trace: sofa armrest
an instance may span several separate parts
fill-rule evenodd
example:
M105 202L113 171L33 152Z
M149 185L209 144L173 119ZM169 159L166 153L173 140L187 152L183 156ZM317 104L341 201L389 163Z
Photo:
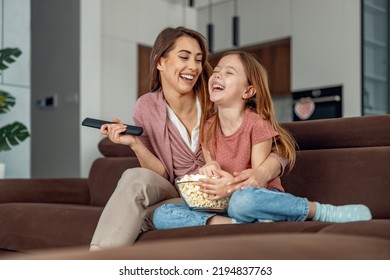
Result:
M80 178L66 178L56 179L49 178L45 179L0 179L0 203L17 202L49 203L58 203L81 204L90 204L90 196L88 186L88 179Z

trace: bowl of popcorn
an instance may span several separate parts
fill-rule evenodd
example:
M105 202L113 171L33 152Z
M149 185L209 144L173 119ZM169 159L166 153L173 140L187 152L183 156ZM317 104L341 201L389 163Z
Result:
M181 196L188 206L193 210L203 211L222 212L226 212L228 205L229 199L228 197L217 200L209 200L208 195L200 190L201 188L198 183L200 179L207 178L213 178L206 175L194 174L186 175L176 178L175 184Z

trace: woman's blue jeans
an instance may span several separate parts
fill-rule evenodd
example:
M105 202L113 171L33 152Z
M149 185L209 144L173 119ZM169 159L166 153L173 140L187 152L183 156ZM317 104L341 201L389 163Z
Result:
M308 200L305 198L297 197L291 194L263 188L250 187L242 190L238 190L234 192L230 199L227 214L222 215L231 217L235 223L246 223L276 221L304 221L307 217L309 211ZM186 204L164 204L156 209L153 216L153 222L156 229L164 229L205 225L208 219L217 213L196 211L190 210Z

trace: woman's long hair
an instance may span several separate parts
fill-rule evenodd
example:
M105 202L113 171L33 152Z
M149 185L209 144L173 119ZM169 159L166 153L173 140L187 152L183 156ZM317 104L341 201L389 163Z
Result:
M208 96L208 80L212 72L211 66L208 61L208 51L207 40L201 33L184 27L175 27L177 28L168 27L161 31L154 42L150 57L150 71L149 76L151 93L162 89L160 74L157 68L158 63L161 57L167 56L172 49L174 49L177 39L183 36L186 36L195 39L198 43L202 52L202 72L193 88L194 92L198 95L202 107L201 124L200 129L203 129L203 123L211 116L213 105Z

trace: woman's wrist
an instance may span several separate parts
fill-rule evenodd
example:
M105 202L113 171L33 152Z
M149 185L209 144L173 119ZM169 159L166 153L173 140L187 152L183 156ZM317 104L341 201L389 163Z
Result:
M277 177L277 176L280 172L280 170L276 170L276 166L272 165L267 166L263 164L257 168L257 170L262 178L265 178L266 182L268 182Z
M139 139L138 137L135 137L136 140L128 146L136 153L137 151L141 147L141 143L142 143Z

